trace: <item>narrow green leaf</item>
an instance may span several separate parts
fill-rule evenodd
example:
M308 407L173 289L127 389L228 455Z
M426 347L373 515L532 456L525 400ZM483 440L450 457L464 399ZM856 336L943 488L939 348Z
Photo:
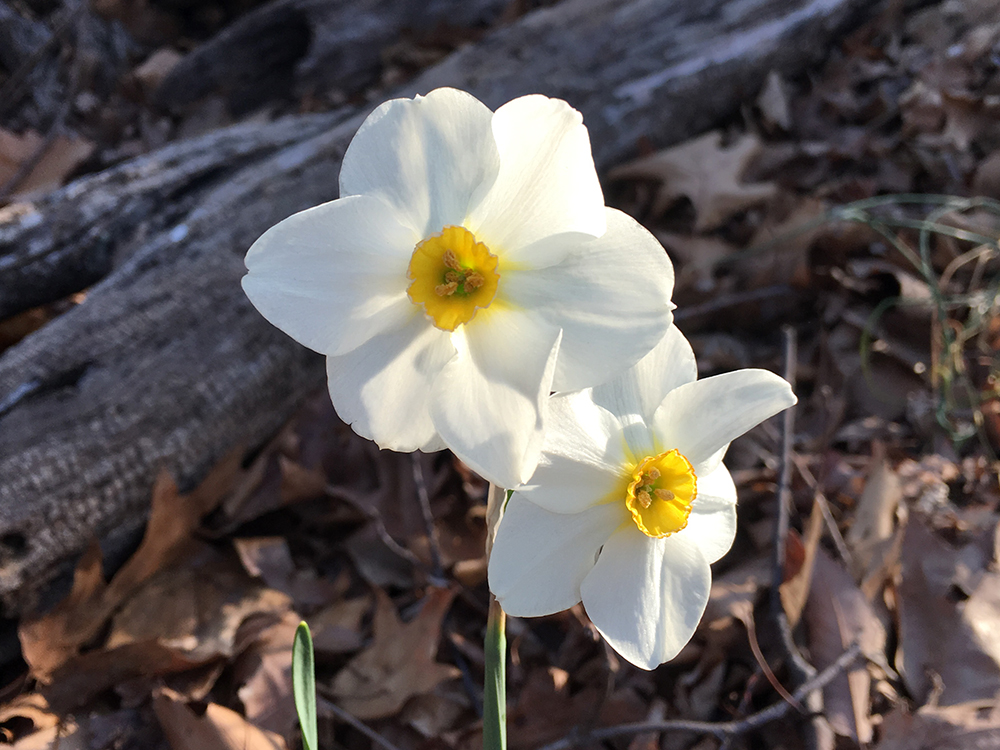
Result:
M314 653L310 630L306 622L301 621L296 631L293 644L292 661L292 680L295 705L302 733L304 750L318 750Z

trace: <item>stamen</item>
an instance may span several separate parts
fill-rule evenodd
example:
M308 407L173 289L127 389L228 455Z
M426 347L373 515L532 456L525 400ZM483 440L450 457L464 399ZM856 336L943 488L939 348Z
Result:
M461 272L463 269L459 263L456 254L450 249L445 251L442 257L442 261L445 266L456 271Z
M665 489L655 489L654 492L655 496L661 500L666 501L673 501L676 497L675 493Z
M467 274L465 278L464 284L466 292L471 292L480 288L485 282L485 278L479 273L474 271Z
M644 509L648 509L650 507L652 500L650 493L645 489L644 489L637 493L636 497Z
M458 283L455 281L449 281L448 283L435 286L435 293L441 297L454 295L458 287Z

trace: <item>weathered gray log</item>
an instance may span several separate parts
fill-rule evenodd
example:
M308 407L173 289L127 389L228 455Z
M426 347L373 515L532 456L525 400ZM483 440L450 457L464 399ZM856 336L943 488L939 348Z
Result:
M340 159L364 112L329 130L248 165L219 183L206 174L196 199L167 222L149 218L155 230L144 239L130 234L131 257L90 291L85 302L0 356L0 598L8 615L35 604L43 587L94 534L113 548L143 524L154 474L164 464L188 487L233 446L259 444L283 422L307 392L323 383L322 362L265 323L244 298L239 286L244 251L262 230L295 210L335 197ZM585 113L597 162L602 168L633 153L640 135L664 145L693 135L735 111L743 100L755 95L768 70L791 72L817 60L832 41L873 7L868 0L684 0L669 4L637 0L566 0L497 30L422 75L399 94L408 95L446 84L470 90L493 107L520 94L539 92L566 98ZM57 200L36 221L55 227L61 216ZM69 200L83 187L69 186L60 195ZM286 125L260 127L261 134Z
M157 91L154 100L160 106L175 111L211 93L223 95L233 114L249 111L270 100L334 89L350 95L376 82L381 65L382 50L404 30L427 31L443 23L465 27L489 24L499 16L508 0L435 0L417 4L407 0L276 0L255 9L188 54L169 74Z
M12 218L0 222L0 318L62 298L99 282L151 236L180 222L207 192L245 167L281 149L325 131L349 114L349 109L322 114L282 119L264 128L252 124L238 125L174 144L80 180L28 206L19 205L6 210ZM0 396L0 415L4 411Z

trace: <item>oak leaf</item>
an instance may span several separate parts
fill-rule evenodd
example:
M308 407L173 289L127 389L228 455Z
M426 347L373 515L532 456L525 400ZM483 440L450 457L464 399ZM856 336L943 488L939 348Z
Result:
M755 135L744 135L727 147L722 147L722 133L713 131L699 137L620 166L610 172L611 179L645 179L658 180L661 184L655 195L652 211L655 215L661 214L680 197L688 197L696 211L695 231L706 232L719 227L733 215L770 199L777 191L773 183L744 184L741 179L751 161L760 153L761 143Z
M435 658L442 622L454 595L454 590L432 589L425 599L423 607L414 621L405 624L400 621L389 597L382 590L377 590L377 601L373 624L374 638L369 647L349 662L333 682L333 692L342 708L361 719L383 718L396 714L411 697L427 693L443 681L458 676L459 672L455 667L438 663Z

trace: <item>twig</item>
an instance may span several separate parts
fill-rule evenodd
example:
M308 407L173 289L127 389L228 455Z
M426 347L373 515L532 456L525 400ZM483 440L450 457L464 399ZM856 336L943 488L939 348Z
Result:
M739 705L735 711L735 715L745 717L751 705L756 687L764 675L764 673L759 664L757 670L747 679ZM718 750L730 750L733 741L737 735L729 735L722 739Z
M431 583L436 586L446 586L447 582L441 560L440 546L422 466L420 462L420 453L411 454L413 476L426 534L427 535L432 568L432 578Z
M329 497L341 499L349 503L372 523L377 534L382 542L397 555L406 560L418 569L426 570L426 565L418 556L395 540L388 532L381 516L375 509L369 507L361 496L351 490L328 484L325 489L325 494Z
M759 302L771 299L779 299L786 298L795 291L786 284L777 284L742 292L738 292L722 295L714 299L699 305L693 305L674 312L674 320L678 322L717 312L746 303Z
M852 562L852 556L831 512L828 499L820 488L819 482L813 474L802 456L793 453L791 457L799 473L814 492L814 497L819 505L828 532L842 560L851 568Z
M782 603L780 587L783 582L786 556L786 544L790 523L790 514L792 503L791 483L792 463L792 445L795 426L795 412L793 407L784 411L782 425L782 448L778 492L778 508L775 530L770 607L779 635L779 642L785 654L792 684L798 686L811 680L816 674L815 668L802 656L794 642L793 633ZM794 390L795 386L797 356L796 333L794 327L785 326L783 330L785 341L785 378ZM808 750L818 750L820 743L820 728L814 719L805 735L805 745ZM805 695L805 707L816 717L822 712L822 695L818 690Z
M364 735L374 743L386 750L402 750L348 712L338 706L333 702L322 696L317 696L317 709L321 712L330 714L351 726Z
M749 645L762 673L773 688L782 698L793 706L797 711L804 713L805 710L783 686L771 669L760 648L756 633L756 629L752 609L744 623L747 629Z
M783 717L794 708L787 701L780 701L741 720L722 722L710 722L679 720L669 720L658 722L642 722L625 724L599 729L586 733L576 733L544 746L539 750L569 750L577 745L595 743L620 737L649 732L674 732L683 731L714 736L720 739L752 731ZM798 701L803 701L808 695L821 689L835 678L861 654L860 644L855 643L832 664L796 690L792 695Z
M447 637L455 662L461 673L463 687L472 705L472 707L477 717L482 718L483 712L481 692L477 690L476 682L471 673L468 662L455 640L455 633L448 632Z

